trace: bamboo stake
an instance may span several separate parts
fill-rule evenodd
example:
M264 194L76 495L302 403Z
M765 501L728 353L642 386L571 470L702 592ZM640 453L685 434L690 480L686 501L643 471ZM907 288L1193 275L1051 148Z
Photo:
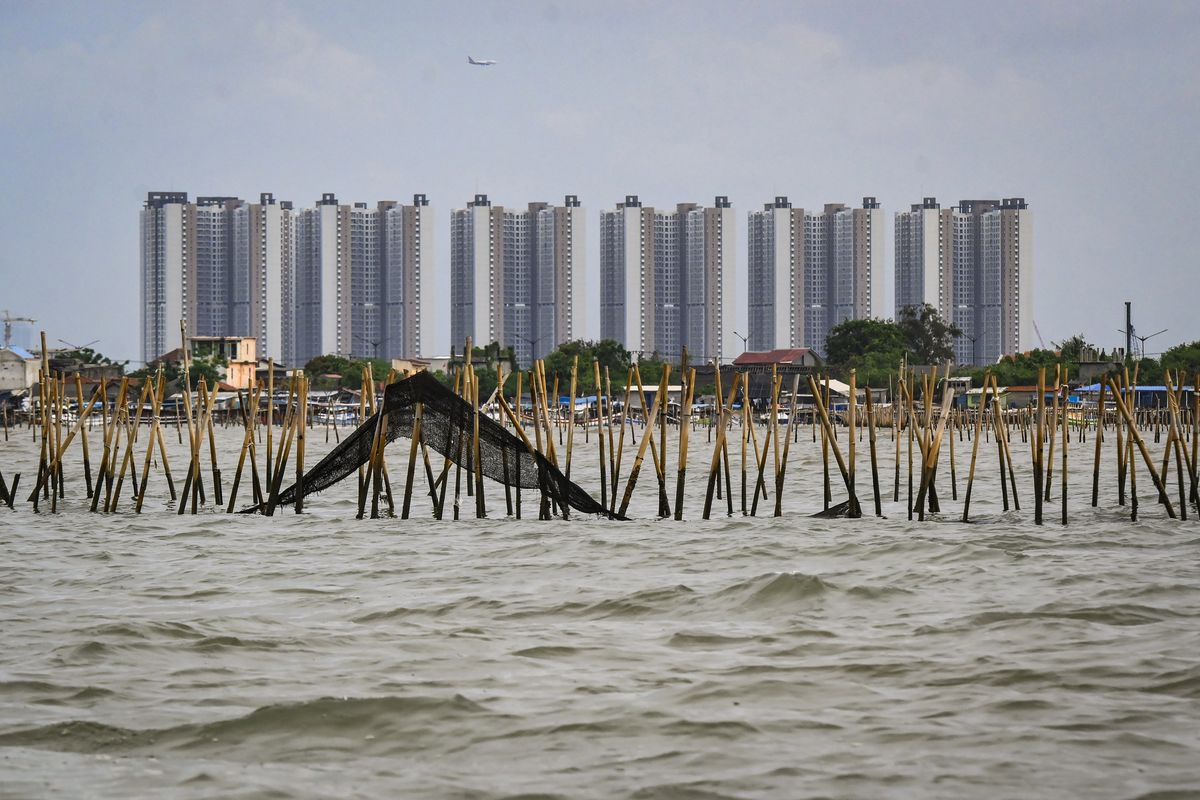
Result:
M1123 399L1115 393L1115 388L1114 393L1118 412L1129 427L1129 436L1137 446L1145 462L1161 501L1166 506L1168 514L1171 518L1176 518L1175 510L1167 493L1162 479L1156 469L1144 442L1138 432L1132 416Z
M661 392L656 395L655 401L647 421L647 429L640 442L637 454L633 463L620 506L619 515L624 517L628 508L644 458L646 450L652 440L650 433L657 419L665 393ZM642 384L639 370L635 364L633 369L640 389ZM664 366L664 375L669 367Z
M694 391L696 376L696 371L693 367L687 377L686 396L680 415L680 429L676 493L674 511L674 519L681 522L682 518L688 449L688 439L690 419L690 411L694 396Z
M790 446L794 434L797 415L797 397L799 385L799 374L794 374L791 392L791 402L787 430L785 431L784 442L779 469L776 474L775 495L775 517L782 517L782 502L783 488Z
M415 469L418 457L418 449L422 433L423 403L417 402L414 409L414 419L411 437L410 450L406 473L405 488L402 505L401 519L409 519L412 492L415 475Z
M872 390L869 384L865 388L866 410L869 435L869 448L871 468L873 496L875 514L878 518L882 516L880 486L877 456L877 436L876 419L873 404Z
M991 376L990 371L985 371L979 405L977 410L970 463L962 518L964 523L969 521L969 512L977 458L980 442L983 419L985 411L988 406L988 399L991 386L990 380ZM1001 463L1001 481L1003 486L1004 479L1003 463ZM1007 509L1007 496L1005 492L1005 506Z
M1092 507L1098 507L1099 484L1101 457L1102 443L1104 436L1102 420L1106 407L1105 401L1106 383L1101 382L1097 402L1097 418L1095 435L1092 498Z
M257 407L258 395L252 386L247 389L247 398L244 402L239 389L239 402L243 411L242 415L244 428L243 441L230 493L230 498L227 508L227 513L233 513L243 470L247 455L253 446L253 430L251 422L252 415L247 412L247 406L253 404Z
M299 378L300 388L298 401L299 411L296 421L297 426L296 441L296 498L294 506L294 513L298 515L302 513L304 492L304 465L306 430L308 426L308 398L309 388L307 375L301 371ZM216 470L214 460L214 481L218 481L216 493L218 505L220 503L219 474Z
M471 400L473 424L472 443L472 448L474 467L476 510L476 519L482 519L487 517L483 492L483 477L481 457L479 384L472 365L469 369L472 375L471 388ZM568 462L567 469L569 470L569 464L571 448L569 443L567 456Z
M726 408L732 409L732 405L738 384L738 375L735 374L729 393L728 400L725 400L721 392L719 365L717 371L717 383L718 421L717 440L711 461L703 515L703 519L709 520L710 516L714 489L718 481L718 473L723 446L727 437L725 420ZM730 504L730 515L733 508Z
M822 425L830 440L831 448L848 493L848 517L857 518L861 517L861 510L858 499L853 489L846 466L839 447L833 439L832 428L824 401L819 399L820 395L815 381L810 374L809 378L810 388L817 402L817 410L820 415Z
M1062 525L1068 525L1068 440L1069 436L1068 413L1068 397L1064 396L1061 406L1061 438L1062 460L1060 480L1061 486L1060 490L1062 513Z
M629 404L631 391L634 381L635 367L631 366L628 370L622 409L622 420L621 429L618 440L614 466L612 472L611 511L616 512L619 481L619 475L622 463L623 447L626 431L630 425Z
M85 474L86 495L89 499L93 493L93 485L88 442L86 429L81 429L80 434L84 470ZM90 412L97 396L104 398L104 383L102 378L97 393L89 404L87 412L80 408L80 420ZM83 391L81 375L77 372L75 376L76 396L78 403L83 404ZM7 425L5 431L7 441Z
M573 356L571 372L569 398L567 439L564 475L570 481L575 425L575 409L578 375L578 354Z
M608 484L606 466L604 416L606 403L602 389L600 369L598 360L593 358L593 376L597 406L596 420L598 437L601 496L601 505L608 509Z
M765 468L767 460L771 453L772 446L777 443L777 425L769 423L761 449L756 460L757 471L750 513L751 517L756 515L760 492L765 499L766 495L765 486ZM773 374L772 381L772 393L770 407L777 412L778 398L781 381L777 374Z

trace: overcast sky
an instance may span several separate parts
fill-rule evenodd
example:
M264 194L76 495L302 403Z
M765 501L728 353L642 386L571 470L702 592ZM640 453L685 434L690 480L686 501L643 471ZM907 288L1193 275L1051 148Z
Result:
M263 190L307 207L328 190L345 202L429 196L436 210L440 286L448 286L448 215L479 190L505 206L578 194L588 211L588 267L598 287L598 214L631 193L661 207L728 194L739 214L738 258L745 261L745 213L781 193L805 207L877 196L887 213L888 316L893 272L892 213L931 194L948 206L961 199L1024 196L1034 213L1035 319L1048 344L1077 332L1108 348L1122 342L1123 301L1131 300L1141 333L1168 328L1147 350L1200 338L1195 190L1200 182L1200 3L737 3L726 2L282 3L62 3L0 1L0 309L36 318L50 335L132 361L139 354L138 211L150 189L256 198ZM467 54L500 62L490 69L467 66Z

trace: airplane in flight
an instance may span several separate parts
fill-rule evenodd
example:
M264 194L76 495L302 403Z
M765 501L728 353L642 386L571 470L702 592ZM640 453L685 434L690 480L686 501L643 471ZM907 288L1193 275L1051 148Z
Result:
M491 66L497 63L495 60L487 60L485 59L477 60L470 56L468 56L468 63L472 65L479 66Z

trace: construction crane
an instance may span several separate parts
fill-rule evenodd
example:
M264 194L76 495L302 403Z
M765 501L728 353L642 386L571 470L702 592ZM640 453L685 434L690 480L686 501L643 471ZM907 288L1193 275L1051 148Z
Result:
M31 325L35 324L37 320L30 318L12 317L7 309L3 311L4 335L4 347L7 348L11 347L12 337L12 327L14 323L27 323Z
M1040 345L1041 349L1045 350L1046 348L1044 340L1037 325L1036 320L1032 320L1034 330L1039 340Z

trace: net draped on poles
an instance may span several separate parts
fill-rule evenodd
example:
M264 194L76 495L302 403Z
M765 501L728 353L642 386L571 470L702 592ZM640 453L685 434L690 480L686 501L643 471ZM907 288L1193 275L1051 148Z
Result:
M386 417L385 441L389 443L400 437L411 438L417 403L422 405L421 438L428 447L454 462L473 465L472 440L474 420L472 406L440 383L427 372L423 371L386 387L381 411ZM523 441L489 417L481 414L479 418L479 442L480 462L483 475L502 484L540 491L544 486L549 494L581 513L614 516L581 487L571 481L541 453L530 450ZM369 418L304 475L302 496L294 484L279 494L278 506L294 505L298 499L320 492L347 477L370 460L378 413ZM260 509L255 505L242 511L249 514Z

